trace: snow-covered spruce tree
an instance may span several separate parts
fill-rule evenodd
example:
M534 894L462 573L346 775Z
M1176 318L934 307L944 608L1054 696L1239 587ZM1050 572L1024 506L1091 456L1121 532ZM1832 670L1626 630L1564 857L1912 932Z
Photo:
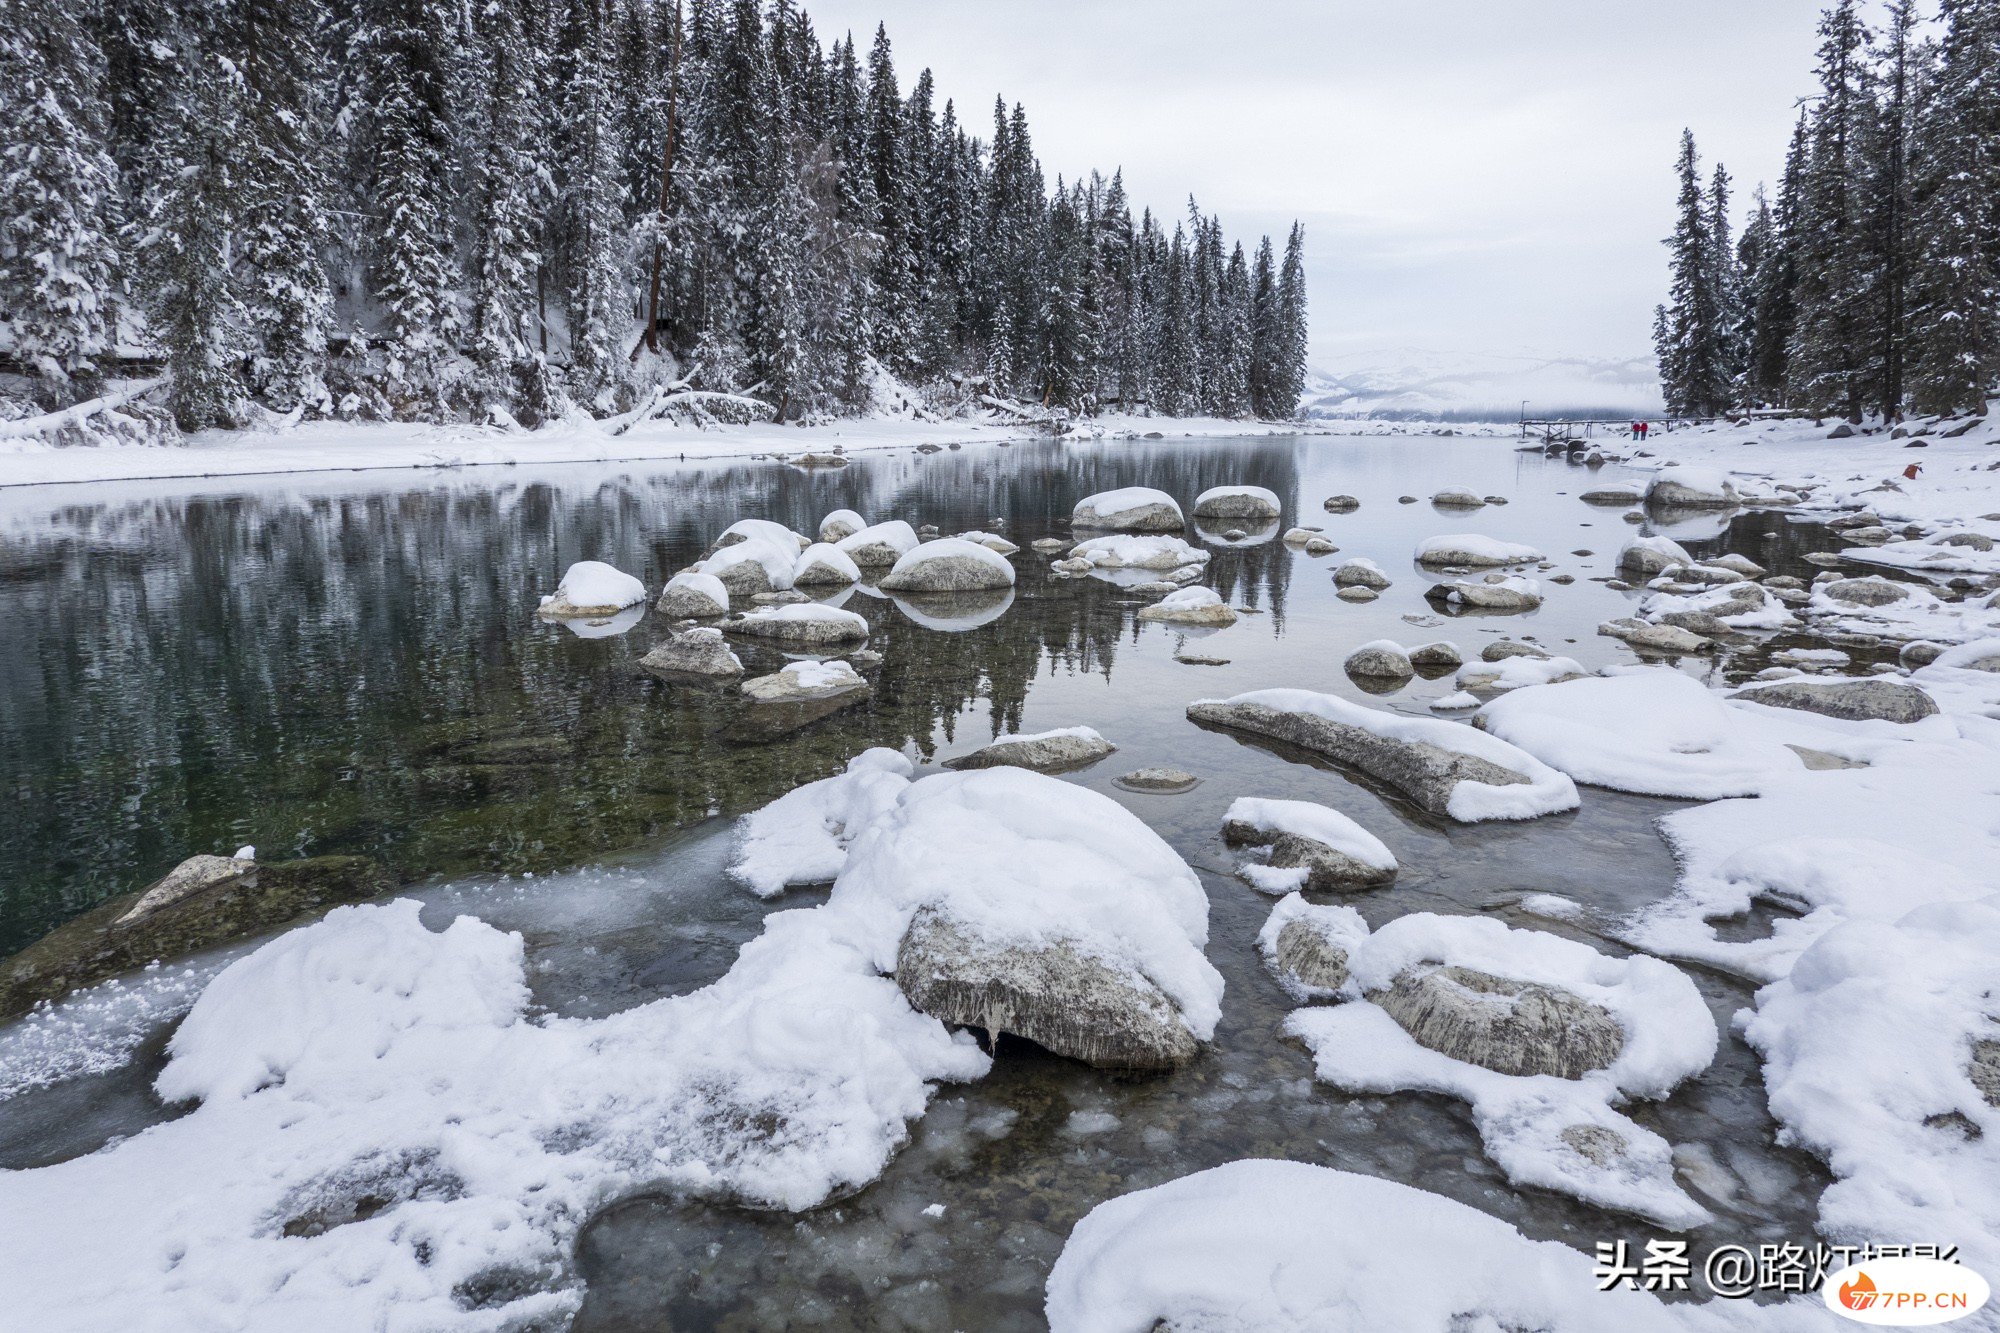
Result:
M121 274L119 173L108 151L109 114L104 95L104 58L72 7L30 10L21 0L0 1L0 118L0 314L11 326L16 357L34 377L43 406L60 407L93 390L114 340L113 305Z
M626 359L633 320L633 286L629 278L629 240L622 183L623 148L613 87L612 0L570 0L560 56L564 110L564 152L559 179L562 228L561 255L567 293L565 314L569 338L569 377L572 392L583 402L602 408L612 408L611 389Z
M1917 32L1919 18L1915 0L1890 0L1873 80L1879 102L1864 151L1863 214L1874 298L1864 312L1872 351L1874 407L1886 420L1900 417L1905 407L1911 187L1910 152L1927 59Z
M1731 179L1723 164L1717 163L1713 171L1707 199L1706 238L1711 249L1708 268L1713 275L1717 321L1717 353L1719 368L1727 386L1722 402L1724 406L1734 405L1746 355L1746 318L1741 280L1730 220Z
M1927 414L1956 415L1983 411L2000 371L2000 182L2000 4L1994 0L1944 0L1946 29L1940 65L1925 95L1914 140L1908 374L1914 409Z
M1789 349L1796 323L1796 288L1797 214L1803 187L1806 147L1806 122L1802 115L1794 130L1776 206L1772 212L1769 242L1761 248L1755 267L1746 270L1750 324L1742 400L1746 406L1784 407L1790 404Z
M911 328L917 306L916 220L912 213L917 186L911 160L907 112L900 96L886 27L878 26L868 63L865 139L866 162L876 200L874 229L878 238L873 268L874 316L877 355L898 375L913 371Z
M1795 231L1797 256L1797 321L1788 355L1793 401L1810 412L1841 415L1858 422L1872 396L1871 373L1876 347L1865 337L1876 275L1863 219L1864 150L1871 128L1873 101L1865 50L1869 35L1854 0L1839 0L1821 19L1818 74L1823 92L1811 112L1807 155Z
M1715 263L1718 249L1710 235L1709 202L1702 189L1693 132L1684 130L1677 168L1680 185L1676 229L1666 243L1671 253L1671 296L1657 341L1661 381L1668 411L1676 415L1710 416L1729 406L1730 386L1726 356L1726 333Z
M1253 346L1252 313L1252 289L1248 262L1240 243L1234 246L1224 271L1220 294L1220 355L1216 368L1216 404L1220 415L1231 417L1255 416L1251 379Z
M503 404L517 395L525 361L536 354L536 277L541 266L540 221L550 196L548 170L539 147L543 140L538 112L549 92L546 52L536 39L527 5L497 2L478 7L473 14L480 112L472 160L474 194L470 230L469 282L471 351L480 376L479 389L489 403Z
M1159 333L1160 340L1155 369L1154 404L1157 411L1172 416L1192 415L1200 410L1199 350L1195 322L1195 282L1185 228L1178 224L1168 245L1162 281Z
M382 388L399 414L433 417L443 411L441 372L445 359L455 350L460 321L456 300L458 269L453 241L451 156L453 147L452 54L457 48L454 7L444 0L359 0L347 46L346 67L352 74L341 119L350 127L354 179L367 216L365 243L372 306L378 311Z
M1761 183L1753 190L1753 203L1741 237L1736 245L1734 264L1739 286L1738 316L1739 320L1738 344L1740 359L1731 397L1738 406L1754 408L1761 405L1754 382L1753 358L1759 345L1758 323L1759 289L1765 267L1777 247L1776 223Z
M1252 269L1250 389L1254 413L1258 418L1271 419L1275 395L1274 373L1279 352L1281 330L1275 255L1269 236L1261 238Z
M1304 263L1304 231L1301 223L1294 222L1289 234L1279 280L1279 339L1271 375L1270 416L1284 421L1295 416L1306 382L1309 337L1307 291Z

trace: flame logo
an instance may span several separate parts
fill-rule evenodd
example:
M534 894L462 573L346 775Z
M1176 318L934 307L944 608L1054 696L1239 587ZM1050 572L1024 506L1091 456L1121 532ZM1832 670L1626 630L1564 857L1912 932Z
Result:
M1877 1297L1877 1287L1864 1271L1856 1276L1854 1281L1840 1284L1838 1295L1841 1303L1849 1309L1858 1310L1868 1309L1874 1304Z

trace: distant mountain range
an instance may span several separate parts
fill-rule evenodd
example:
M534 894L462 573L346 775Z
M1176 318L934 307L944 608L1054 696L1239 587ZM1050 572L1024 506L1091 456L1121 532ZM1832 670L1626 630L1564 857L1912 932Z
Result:
M1653 357L1600 358L1442 351L1412 348L1351 351L1322 359L1309 373L1300 408L1309 417L1321 419L1356 418L1461 421L1516 421L1526 398L1528 417L1617 418L1660 413L1662 400Z

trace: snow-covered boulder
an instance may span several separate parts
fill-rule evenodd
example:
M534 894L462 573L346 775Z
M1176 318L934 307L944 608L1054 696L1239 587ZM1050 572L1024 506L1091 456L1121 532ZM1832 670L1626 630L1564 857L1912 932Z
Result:
M1742 497L1735 483L1726 472L1713 468L1682 466L1668 466L1655 473L1648 486L1646 500L1651 505L1667 508L1726 508L1742 504Z
M1500 639L1486 645L1480 653L1480 660L1491 663L1514 657L1530 657L1546 659L1552 655L1546 650L1533 644L1507 639Z
M1283 689L1252 692L1227 699L1198 701L1188 707L1188 716L1196 722L1276 738L1355 767L1400 790L1425 811L1464 822L1523 819L1575 808L1579 801L1572 781L1513 745L1485 733L1439 719L1406 717L1363 707L1323 693Z
M839 540L835 545L857 565L866 568L891 566L919 545L918 535L908 522L900 520L891 520L863 528Z
M1415 667L1401 645L1391 640L1381 639L1362 644L1350 653L1342 666L1349 676L1407 680L1415 674Z
M1930 695L1917 686L1897 680L1868 678L1836 681L1781 681L1741 690L1731 697L1737 700L1772 707L1800 710L1846 720L1877 720L1908 724L1936 715L1940 710Z
M1618 486L1599 488L1582 493L1579 498L1582 502L1593 505L1622 507L1640 503L1644 498L1643 492L1633 487Z
M1516 1185L1551 1189L1681 1229L1708 1220L1708 1213L1677 1184L1668 1142L1613 1108L1633 1098L1660 1098L1711 1064L1720 1043L1713 1019L1695 983L1671 964L1641 955L1615 959L1579 942L1540 931L1511 929L1492 918L1418 913L1397 918L1349 946L1342 1005L1301 1008L1287 1020L1286 1031L1312 1049L1318 1077L1350 1093L1421 1091L1457 1096L1468 1102L1488 1154Z
M1448 641L1436 641L1431 643L1420 645L1409 650L1408 657L1414 669L1420 674L1428 676L1440 675L1461 666L1464 660L1461 652L1456 645Z
M1491 567L1538 562L1544 557L1535 547L1501 541L1479 534L1448 534L1429 538L1418 545L1414 557L1419 564L1430 566Z
M1198 880L1167 844L1120 805L1098 793L1015 767L937 775L910 786L896 806L852 844L833 901L855 894L909 921L893 955L896 982L915 1009L953 1023L1024 1036L1057 1053L1107 1067L1156 1070L1184 1064L1214 1035L1223 983L1201 952L1207 938L1207 900Z
M819 542L835 544L869 526L861 515L850 509L838 509L823 517L818 530Z
M756 703L769 704L821 703L838 699L851 699L856 702L870 692L871 686L847 662L837 659L828 661L802 661L790 663L776 673L744 681L742 692Z
M1800 771L1799 758L1783 744L1755 734L1719 695L1679 671L1657 668L1576 680L1513 693L1486 706L1477 720L1480 727L1583 783L1641 794L1707 800L1756 794L1775 779Z
M872 748L850 760L840 774L801 786L738 820L733 854L727 873L761 897L774 897L790 887L832 883L846 865L847 850L853 839L890 809L904 792L914 771L911 761L896 750Z
M1691 565L1698 562L1680 544L1662 536L1633 537L1625 543L1618 556L1617 567L1620 572L1632 577L1650 579L1677 565Z
M957 538L942 538L922 544L900 557L878 586L887 591L911 593L943 593L987 590L1014 586L1016 575L1012 564L1003 556L984 545Z
M722 583L733 598L746 600L756 595L790 589L792 572L802 548L787 535L781 539L754 534L720 546L715 552L695 566L693 572L710 575Z
M979 530L973 530L958 534L958 538L981 546L1002 556L1011 556L1020 550L1019 545L1000 535Z
M834 545L823 542L808 546L798 557L791 578L794 587L808 587L845 586L859 581L861 576L858 564Z
M1342 563L1334 572L1333 580L1336 587L1360 587L1378 591L1391 586L1391 581L1377 563L1364 557L1356 557Z
M1263 959L1286 992L1299 1002L1336 998L1348 979L1347 953L1369 933L1365 921L1353 907L1313 905L1295 891L1278 901L1260 932L1258 942Z
M542 598L538 609L541 616L552 619L610 616L627 607L643 603L646 597L646 589L638 579L602 562L582 561L569 566L554 595Z
M1580 663L1568 657L1511 656L1496 661L1465 665L1457 673L1455 683L1460 690L1473 691L1502 692L1578 679L1587 674Z
M721 628L724 633L774 640L787 646L810 647L865 640L869 632L868 624L860 615L843 609L815 603L802 603L760 608L742 615L731 616L722 622Z
M1082 541L1070 550L1068 559L1088 561L1092 566L1109 569L1134 568L1168 570L1194 565L1204 565L1212 559L1211 554L1175 536L1105 536Z
M1597 631L1600 635L1621 640L1636 651L1670 656L1702 652L1712 647L1711 641L1689 630L1670 624L1650 624L1633 616L1601 623Z
M1453 611L1489 611L1501 613L1513 613L1532 610L1540 606L1542 599L1540 585L1536 580L1520 577L1494 578L1479 582L1460 580L1433 584L1425 593L1427 599Z
M1156 621L1199 627L1223 627L1236 623L1237 615L1212 588L1196 586L1181 589L1168 595L1158 602L1143 608L1136 614L1139 621Z
M1223 836L1230 845L1269 848L1267 862L1242 866L1243 877L1263 892L1290 893L1302 888L1327 889L1377 886L1393 880L1399 868L1395 857L1382 842L1345 815L1326 806L1304 801L1241 797L1231 804L1224 819Z
M1237 519L1276 520L1281 512L1280 500L1275 493L1263 487L1236 485L1212 487L1197 496L1192 509L1194 517L1202 519Z
M663 590L655 609L661 615L682 619L709 619L726 615L731 607L729 590L720 579L712 575L690 570L673 575Z
M945 761L942 767L955 770L1012 766L1047 773L1070 771L1090 765L1113 753L1117 748L1092 728L1078 726L1025 735L1006 735L971 753Z
M1356 496L1342 494L1329 497L1323 503L1323 507L1327 512L1338 513L1348 513L1357 510L1360 506L1360 502Z
M810 544L807 538L774 521L758 519L744 519L731 524L717 539L708 554L712 555L725 548L746 541L766 541L795 558L796 554Z
M1909 586L1884 578L1871 576L1831 581L1816 590L1816 597L1823 597L1833 602L1862 607L1879 607L1906 600L1912 596L1913 589Z
M1103 1202L1076 1224L1048 1278L1046 1306L1051 1333L1110 1333L1114 1330L1200 1330L1204 1333L1437 1333L1459 1330L1536 1330L1540 1333L1686 1333L1694 1322L1650 1292L1621 1286L1602 1291L1589 1255L1561 1242L1531 1240L1505 1221L1446 1197L1384 1179L1292 1161L1252 1157Z
M721 632L713 627L697 627L676 633L654 647L640 659L639 665L648 671L670 680L694 678L734 677L743 674L743 664L730 648Z
M1178 502L1165 492L1145 487L1128 487L1087 496L1075 505L1072 515L1072 526L1123 531L1180 531L1186 524Z
M1462 487L1452 487L1440 490L1431 496L1431 503L1436 507L1470 509L1482 507L1487 503L1478 493Z

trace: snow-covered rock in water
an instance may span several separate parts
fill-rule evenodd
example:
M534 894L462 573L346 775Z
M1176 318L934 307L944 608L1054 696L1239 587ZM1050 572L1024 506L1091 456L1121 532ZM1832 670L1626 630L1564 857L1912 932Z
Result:
M883 815L902 795L914 770L910 761L897 751L875 747L850 760L842 773L800 787L738 820L735 847L728 874L763 898L776 896L789 887L832 883L846 865L847 850L854 837Z
M1765 568L1747 557L1736 553L1728 553L1711 558L1704 562L1706 566L1730 571L1751 579L1761 578L1766 572Z
M858 582L861 576L858 564L834 545L822 542L810 546L801 553L795 564L791 580L794 587L842 586Z
M1570 779L1500 738L1444 720L1408 717L1363 707L1327 694L1280 689L1252 692L1220 700L1201 700L1188 706L1188 716L1197 722L1276 738L1352 766L1400 790L1425 811L1464 822L1526 819L1577 807L1578 796Z
M971 753L945 761L943 767L956 770L1011 766L1047 773L1068 771L1090 765L1113 753L1117 748L1090 727L1078 726L1025 735L1006 735Z
M1171 570L1193 565L1204 565L1212 558L1210 553L1192 545L1177 536L1106 536L1083 541L1071 549L1068 559L1088 561L1094 567L1110 569L1133 568Z
M1201 782L1195 774L1171 767L1148 767L1125 774L1116 779L1117 786L1131 791L1164 794L1177 794L1191 790Z
M1852 721L1877 720L1907 724L1938 714L1938 704L1921 688L1901 681L1881 679L1856 679L1839 681L1782 681L1741 690L1732 696L1735 700L1772 707L1794 709Z
M819 542L835 544L869 526L861 515L850 509L836 509L823 518L818 530Z
M744 519L731 524L719 537L709 553L711 555L729 546L746 541L766 541L795 558L797 553L811 544L807 538L774 521L757 519Z
M1480 653L1480 659L1487 663L1497 662L1513 657L1531 657L1547 659L1552 655L1546 650L1533 644L1507 639L1500 639L1488 644Z
M1462 667L1454 680L1459 689L1500 692L1579 679L1587 674L1580 663L1567 657L1537 657L1516 655L1493 662L1483 662Z
M1138 620L1206 627L1222 627L1234 624L1238 618L1235 611L1227 605L1213 589L1201 586L1195 586L1181 589L1168 595L1158 602L1143 608L1137 614Z
M1195 518L1276 520L1281 512L1280 500L1275 493L1263 487L1241 485L1212 487L1197 496L1192 511Z
M762 535L751 535L724 545L694 567L694 572L712 576L722 583L734 599L746 600L759 594L790 589L792 576L801 548L787 537L781 540Z
M1380 591L1391 586L1391 581L1375 561L1362 557L1357 557L1344 562L1334 571L1333 580L1337 587L1361 587Z
M1833 602L1865 607L1879 607L1911 598L1913 590L1911 586L1880 577L1870 577L1836 580L1823 585L1816 590L1816 599L1822 597Z
M1401 645L1391 640L1381 639L1362 644L1350 653L1343 663L1344 672L1351 676L1397 679L1407 679L1415 674L1415 667Z
M1650 624L1633 616L1599 624L1597 634L1618 639L1637 651L1668 655L1686 654L1704 651L1712 647L1711 641L1699 635L1671 624Z
M786 645L809 647L866 640L869 632L868 624L859 614L844 609L811 602L759 608L747 613L730 617L722 622L721 629L726 633L773 640Z
M827 661L802 661L790 663L775 673L745 681L742 687L743 693L758 704L818 703L838 699L850 699L857 703L871 691L869 684L849 663L838 659Z
M0 1279L10 1323L33 1329L432 1329L458 1332L562 1324L582 1303L574 1256L579 1228L609 1200L647 1187L796 1211L870 1183L908 1136L938 1081L980 1078L992 1063L971 1040L912 1010L877 965L873 948L893 956L896 933L856 906L776 914L718 982L598 1019L554 1017L532 1007L522 938L463 915L435 933L424 926L415 900L335 909L319 922L276 937L215 975L175 1032L156 1086L163 1099L199 1103L176 1118L55 1166L0 1172Z
M1360 508L1360 502L1356 496L1342 494L1329 497L1323 503L1323 507L1327 512L1342 513L1352 512Z
M1675 566L1691 565L1698 562L1679 543L1662 536L1637 536L1627 541L1620 551L1616 565L1620 572L1636 578L1650 579Z
M986 546L958 538L943 538L922 544L900 557L879 585L883 590L910 593L944 593L988 590L1014 586L1016 574L1008 559Z
M1513 693L1486 706L1476 721L1484 731L1507 741L1579 782L1639 794L1704 800L1753 795L1802 769L1797 755L1777 740L1756 733L1744 716L1695 679L1664 667L1604 677L1591 677Z
M1544 557L1536 548L1516 543L1509 543L1478 534L1449 534L1428 538L1416 547L1415 558L1419 564L1430 566L1491 567L1538 562Z
M1428 675L1442 674L1463 665L1463 655L1456 645L1448 641L1436 641L1409 649L1408 658L1418 673Z
M254 848L245 848L232 857L200 854L187 858L142 892L141 896L114 924L120 927L129 926L158 911L212 889L236 882L255 869Z
M1654 592L1641 603L1640 614L1645 620L1674 626L1705 635L1745 630L1778 630L1795 626L1798 622L1778 597L1756 583L1738 583L1687 594ZM1710 629L1698 628L1714 622Z
M1600 1291L1590 1256L1559 1242L1530 1240L1509 1224L1451 1199L1384 1179L1291 1161L1248 1158L1107 1201L1076 1223L1048 1279L1046 1308L1051 1333L1117 1333L1161 1329L1225 1333L1482 1333L1531 1329L1541 1333L1687 1333L1711 1318L1702 1307L1668 1306L1652 1293L1623 1287ZM1809 1327L1802 1317L1787 1330Z
M645 602L646 589L638 579L602 562L580 561L569 567L554 594L540 600L539 615L551 619L613 615L622 609Z
M958 534L958 538L984 547L1002 556L1011 556L1019 551L1019 545L999 535L983 531L974 530Z
M1679 466L1668 466L1657 472L1648 485L1646 497L1649 504L1665 508L1724 508L1739 505L1743 499L1729 474L1717 469Z
M916 1009L950 1022L1023 1036L1057 1053L1111 1068L1160 1069L1184 1064L1213 1036L1223 981L1201 952L1207 938L1207 899L1198 879L1165 842L1109 797L1026 770L1007 767L934 776L912 785L893 809L852 843L833 900L861 891L880 913L893 909L906 922L893 958L897 983Z
M891 566L919 545L918 535L908 522L900 520L891 520L860 529L835 543L838 549L861 567L870 568Z
M744 669L742 662L729 647L721 631L711 627L698 627L678 632L653 647L639 662L640 667L670 679L732 677L741 675Z
M1432 585L1426 592L1427 599L1455 611L1487 611L1510 613L1532 610L1542 605L1541 586L1536 580L1516 576L1494 577L1486 581L1475 582L1467 580L1449 581Z
M1934 658L1931 664L1943 671L1971 671L1987 673L2000 673L2000 638L1989 638L1970 642L1947 649Z
M1973 532L1957 532L1945 536L1892 542L1872 549L1859 549L1842 552L1847 558L1858 563L1937 573L1951 572L1988 575L2000 574L2000 552L1992 538Z
M1316 539L1324 540L1322 534L1315 529L1295 526L1284 531L1279 539L1286 544L1302 546Z
M1301 1003L1337 997L1348 978L1347 953L1369 933L1359 912L1348 906L1318 906L1310 903L1295 891L1279 901L1261 929L1258 944L1267 966L1288 994Z
M1434 506L1446 508L1461 508L1468 509L1482 507L1487 503L1479 494L1467 488L1444 488L1432 495L1431 502Z
M1620 486L1594 489L1580 494L1579 499L1586 504L1621 507L1639 503L1644 499L1643 492L1635 488Z
M1178 502L1164 492L1146 487L1128 487L1089 496L1075 504L1072 515L1072 526L1123 531L1180 531L1186 524Z
M1226 813L1222 836L1230 845L1269 848L1268 861L1241 867L1246 880L1265 892L1289 893L1302 888L1328 889L1376 886L1393 880L1399 867L1395 857L1382 842L1345 815L1326 806L1310 802L1246 797L1235 800Z
M1675 1181L1669 1143L1613 1108L1634 1098L1660 1098L1711 1064L1719 1044L1713 1020L1694 982L1671 965L1646 956L1611 958L1584 944L1540 931L1514 930L1491 918L1420 913L1399 917L1349 947L1343 1005L1298 1009L1284 1029L1313 1050L1317 1076L1353 1094L1424 1090L1467 1100L1488 1154L1515 1185L1550 1189L1680 1229L1709 1219Z
M673 576L664 588L655 608L659 614L675 618L709 619L726 615L731 607L729 589L715 576L694 571L684 571Z
M1763 1058L1766 1096L1788 1142L1823 1157L1837 1179L1819 1198L1819 1232L1834 1243L1864 1244L1881 1235L1933 1234L1959 1246L1961 1262L1987 1275L2000 1268L2000 1085L2000 1027L1994 1016L1995 959L2000 956L2000 896L1976 901L1922 906L1890 921L1855 922L1832 929L1802 954L1786 976L1761 990L1741 1032Z

